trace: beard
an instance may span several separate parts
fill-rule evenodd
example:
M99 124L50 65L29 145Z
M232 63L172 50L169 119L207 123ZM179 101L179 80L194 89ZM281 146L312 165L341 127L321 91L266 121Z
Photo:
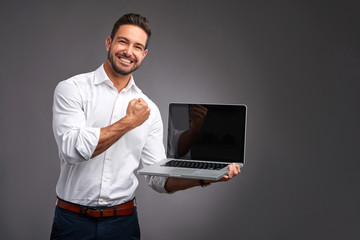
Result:
M116 65L114 57L116 57L115 55L111 54L111 46L108 52L108 56L109 62L110 62L112 67L115 72L121 75L125 75L124 76L128 75L137 70L140 66L141 65L136 63L138 62L135 60L135 65L129 70L127 70L123 69Z

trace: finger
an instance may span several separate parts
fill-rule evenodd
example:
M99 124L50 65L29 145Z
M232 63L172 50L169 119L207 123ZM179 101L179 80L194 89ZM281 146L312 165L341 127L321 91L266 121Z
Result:
M233 176L235 176L239 174L240 172L240 168L238 164L233 163L232 166L233 172Z
M147 106L147 104L144 99L140 98L138 98L137 103L143 106Z
M220 181L227 181L231 179L227 174L223 176Z
M147 107L146 111L150 116L151 109L152 108Z
M135 99L135 103L140 105L144 105L147 103L141 98L137 98L139 99Z
M241 171L239 164L235 164L235 167L237 171L237 173L238 175Z
M232 178L234 174L233 165L231 164L232 165L228 165L228 170L229 168L228 175L229 179L231 179Z
M132 99L129 103L129 104L133 105L139 100L137 99Z

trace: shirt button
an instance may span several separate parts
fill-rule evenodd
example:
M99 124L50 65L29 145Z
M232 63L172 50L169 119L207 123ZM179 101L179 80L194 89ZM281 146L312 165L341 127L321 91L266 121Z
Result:
M106 160L110 161L112 159L109 157L110 156L106 157Z
M117 115L115 115L114 114L113 119L116 119L117 117Z

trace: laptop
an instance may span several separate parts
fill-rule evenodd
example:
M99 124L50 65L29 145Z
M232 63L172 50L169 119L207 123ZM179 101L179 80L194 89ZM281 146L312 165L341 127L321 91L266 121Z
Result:
M218 180L228 172L228 165L232 163L236 163L243 167L245 160L245 151L246 129L247 109L246 105L224 104L169 103L167 146L167 158L139 170L137 174L144 175L149 175L210 180Z

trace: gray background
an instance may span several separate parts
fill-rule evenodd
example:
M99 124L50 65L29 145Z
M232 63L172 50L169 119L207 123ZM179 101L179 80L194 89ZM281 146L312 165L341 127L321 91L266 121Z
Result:
M223 103L243 103L248 105L247 162L240 176L230 182L217 184L203 189L196 188L169 195L156 193L146 186L141 176L137 196L143 239L333 239L360 239L359 151L359 102L360 50L358 1L183 1L63 1L25 2L12 1L1 6L0 129L1 134L0 169L0 231L2 239L48 239L53 217L55 198L55 186L59 172L59 163L51 126L51 113L53 91L57 83L76 74L94 70L106 59L105 40L118 17L127 12L138 12L148 17L152 24L153 36L150 43L150 51L141 69L135 73L136 82L159 107L166 127L168 102L177 101L193 101Z

